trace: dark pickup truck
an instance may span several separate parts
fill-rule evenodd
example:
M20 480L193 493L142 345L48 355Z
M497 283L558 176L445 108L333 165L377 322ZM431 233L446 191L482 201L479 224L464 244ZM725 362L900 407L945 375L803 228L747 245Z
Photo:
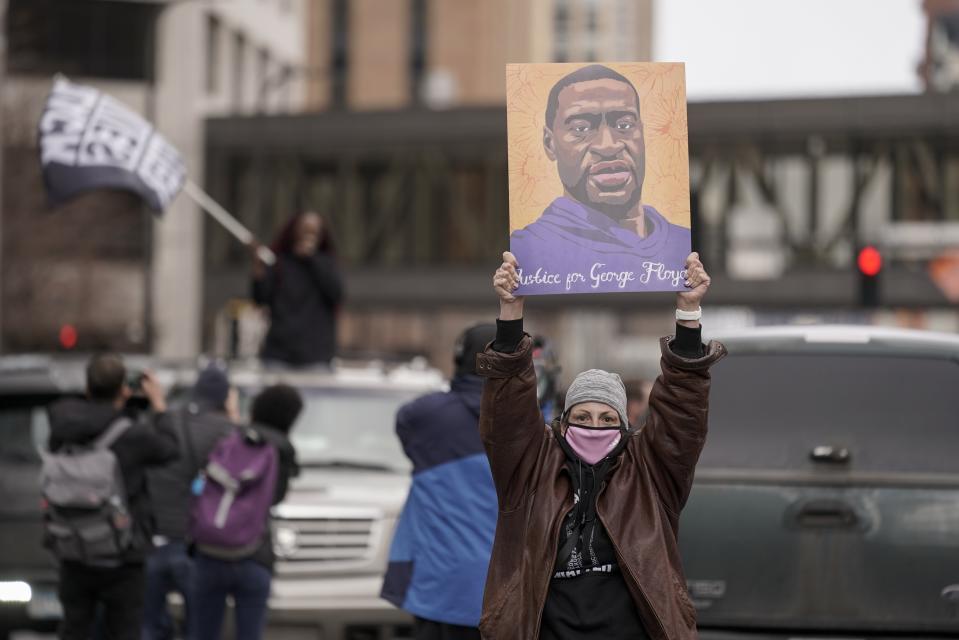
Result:
M708 441L697 470L694 488L681 520L680 542L690 595L697 610L703 640L803 638L959 638L959 336L862 327L792 327L761 329L721 336L730 354L713 369Z
M6 639L12 629L51 630L62 614L56 594L56 568L51 556L41 547L42 531L38 477L40 461L38 450L45 445L49 432L46 405L62 396L81 394L83 389L82 366L61 368L54 372L48 358L23 356L3 358L0 368L0 638Z

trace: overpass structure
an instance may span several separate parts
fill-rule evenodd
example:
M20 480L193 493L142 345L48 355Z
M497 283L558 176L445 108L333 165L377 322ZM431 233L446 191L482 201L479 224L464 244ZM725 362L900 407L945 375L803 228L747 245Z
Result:
M688 109L693 239L716 279L710 303L781 309L854 309L858 301L854 255L858 246L895 239L899 228L954 229L959 222L959 94L912 95L738 102L691 103ZM350 303L357 308L487 304L489 273L508 242L506 119L503 107L438 110L413 109L382 112L335 111L289 116L210 118L206 123L207 189L263 237L268 237L285 215L307 207L330 216L350 283ZM950 305L928 276L923 246L891 242L897 252L882 273L881 298L883 306L925 308ZM244 251L208 227L206 236L207 314L213 313L227 298L245 293L248 260ZM660 306L665 298L657 295L619 295L590 300L590 304L616 309ZM541 302L545 306L578 304L584 301L558 296Z

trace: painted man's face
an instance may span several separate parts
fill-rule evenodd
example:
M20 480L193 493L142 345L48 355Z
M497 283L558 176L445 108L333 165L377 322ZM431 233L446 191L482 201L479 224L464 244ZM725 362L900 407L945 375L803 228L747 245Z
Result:
M548 157L556 162L559 176L567 191L577 200L619 218L627 217L640 198L645 172L645 148L639 108L634 90L626 83L613 79L600 79L575 83L560 90L555 120L544 131L544 145Z

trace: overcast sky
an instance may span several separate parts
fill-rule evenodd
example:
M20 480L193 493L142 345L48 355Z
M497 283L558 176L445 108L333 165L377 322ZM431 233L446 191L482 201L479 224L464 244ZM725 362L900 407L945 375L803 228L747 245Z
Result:
M686 62L687 89L690 100L800 96L913 93L922 89L915 70L922 57L926 27L919 0L658 0L655 4L654 56L656 60Z

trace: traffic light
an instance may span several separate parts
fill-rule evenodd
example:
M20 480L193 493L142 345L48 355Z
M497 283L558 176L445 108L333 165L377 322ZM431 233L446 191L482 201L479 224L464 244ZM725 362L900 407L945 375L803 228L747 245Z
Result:
M880 303L880 276L882 268L882 256L879 250L872 246L865 246L858 251L857 260L859 291L859 305L866 308L877 308Z
M59 344L61 348L65 350L72 350L77 346L78 338L78 333L74 325L70 324L65 324L61 326L58 335Z

